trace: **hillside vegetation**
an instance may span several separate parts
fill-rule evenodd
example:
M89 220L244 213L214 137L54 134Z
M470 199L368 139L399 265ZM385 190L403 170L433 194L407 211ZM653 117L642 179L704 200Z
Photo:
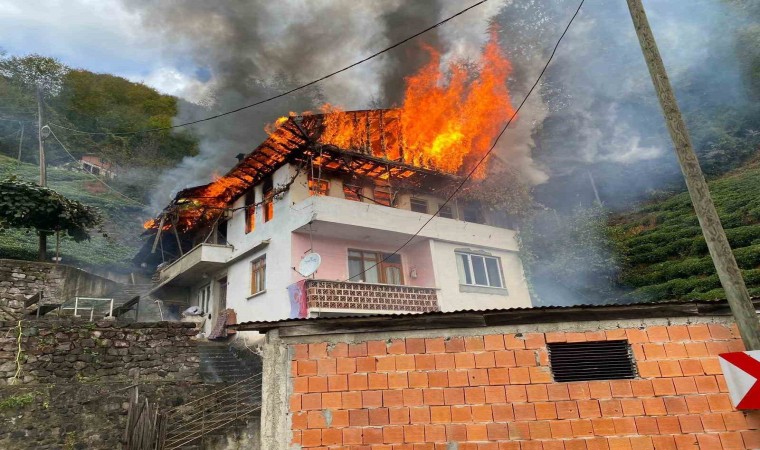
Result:
M103 233L94 232L91 240L77 243L70 239L62 239L60 251L64 263L80 266L124 270L129 268L131 258L140 244L138 237L141 231L142 207L112 192L87 173L52 167L48 169L48 186L69 198L97 207L104 216ZM34 232L14 229L0 230L0 258L35 260L37 256L37 237ZM37 166L25 163L0 155L0 173L2 177L15 176L21 179L36 182L39 175ZM55 254L55 237L48 239L48 249L51 256Z
M620 282L625 286L634 290L626 295L632 299L656 300L675 299L708 299L725 298L689 198L688 193L681 193L670 198L648 204L632 212L615 218L611 227L612 234L618 241L624 264ZM711 192L733 250L751 294L760 296L760 162L755 162L710 183Z

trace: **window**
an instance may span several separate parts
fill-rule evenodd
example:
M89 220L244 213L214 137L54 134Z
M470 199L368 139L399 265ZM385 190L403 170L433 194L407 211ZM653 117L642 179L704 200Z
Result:
M271 221L273 219L274 211L274 202L273 183L271 177L269 177L264 180L263 185L263 213L265 222Z
M629 344L626 340L611 340L607 341L581 342L577 343L552 343L547 345L552 373L556 382L564 382L598 380L627 379L636 378L635 366Z
M476 286L503 288L502 274L500 260L496 257L467 253L455 252L459 276L460 284Z
M378 204L386 206L391 206L391 197L390 188L387 186L375 186L373 193L374 201Z
M447 204L446 205L440 204L439 206L440 210L439 210L438 214L440 217L453 219L454 218L453 211L451 206Z
M198 292L198 307L202 310L203 314L210 314L211 296L211 290L212 288L210 283L200 289Z
M349 200L362 202L361 196L362 190L361 186L345 184L343 186L343 190L345 198Z
M422 213L428 213L428 204L426 200L417 198L411 198L410 202L411 210L415 212Z
M257 294L265 291L266 287L266 262L265 255L261 257L256 259L251 263L251 295Z
M245 200L245 232L246 234L254 231L255 227L255 192L253 188L250 191L246 193Z
M310 196L311 195L329 196L329 191L330 185L328 180L314 179L309 179L308 183L310 192Z
M478 223L484 223L484 220L480 206L476 204L468 204L463 209L463 220L467 222Z
M396 254L393 255L385 253L372 251L349 249L348 254L349 276L349 281L400 285L404 284L402 264L400 255Z

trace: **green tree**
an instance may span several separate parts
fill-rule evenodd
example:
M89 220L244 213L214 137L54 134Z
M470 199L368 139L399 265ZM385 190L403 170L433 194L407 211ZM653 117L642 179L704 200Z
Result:
M102 221L100 213L96 208L69 199L51 189L39 186L32 183L11 178L0 181L0 230L6 228L23 228L36 230L39 236L39 261L47 260L46 249L47 236L54 233L64 233L79 242L90 238L89 230L100 225Z

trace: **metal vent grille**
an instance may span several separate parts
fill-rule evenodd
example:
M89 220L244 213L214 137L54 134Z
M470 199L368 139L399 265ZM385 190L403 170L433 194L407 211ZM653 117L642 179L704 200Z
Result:
M552 371L555 381L562 382L599 380L624 379L636 378L635 364L627 340L613 340L606 341L571 343L556 343L548 344L549 357Z

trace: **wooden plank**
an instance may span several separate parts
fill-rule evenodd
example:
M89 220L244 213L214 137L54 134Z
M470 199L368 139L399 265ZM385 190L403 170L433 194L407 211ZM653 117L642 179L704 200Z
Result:
M25 300L24 304L24 308L27 308L31 306L39 303L42 299L42 291L40 291L35 294L29 298Z

